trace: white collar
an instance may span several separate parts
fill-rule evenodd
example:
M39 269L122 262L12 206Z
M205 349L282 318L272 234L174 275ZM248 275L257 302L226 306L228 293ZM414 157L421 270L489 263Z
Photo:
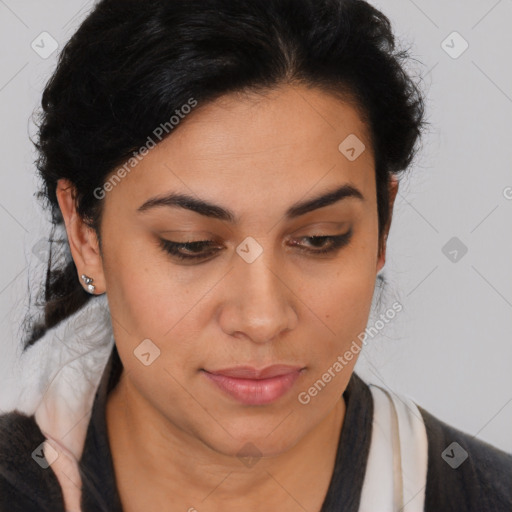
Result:
M428 442L426 430L421 414L416 405L407 397L390 392L374 384L370 384L374 407L370 448L360 503L359 512L423 512L424 508L428 455Z

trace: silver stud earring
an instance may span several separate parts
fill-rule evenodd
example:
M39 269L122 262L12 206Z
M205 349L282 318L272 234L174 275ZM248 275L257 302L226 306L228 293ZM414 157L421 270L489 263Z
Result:
M91 284L93 281L93 279L89 277L82 273L81 278L84 282L86 286L87 290L90 294L94 294L95 290L95 286L92 284Z

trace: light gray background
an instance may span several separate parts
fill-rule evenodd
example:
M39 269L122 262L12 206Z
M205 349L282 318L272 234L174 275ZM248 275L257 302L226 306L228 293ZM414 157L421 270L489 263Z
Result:
M383 299L383 311L398 299L405 308L365 348L356 368L363 378L409 397L442 420L512 453L512 77L510 53L512 49L512 0L458 1L395 0L372 3L390 17L395 33L404 46L413 45L410 72L424 76L422 88L427 97L427 118L432 125L425 137L423 147L398 195L391 232L385 273L390 283ZM31 47L31 42L46 30L63 46L91 7L93 2L22 0L0 0L0 68L1 164L0 222L1 244L0 297L1 366L0 409L9 410L21 382L13 364L20 337L20 325L26 305L27 281L38 258L32 249L46 232L45 220L35 199L34 150L27 136L35 131L29 117L38 105L42 88L55 64L58 51L44 60ZM455 236L469 249L456 263L445 256L441 248ZM441 47L444 40L454 53L461 48L461 40L451 35L456 30L470 45L456 60Z

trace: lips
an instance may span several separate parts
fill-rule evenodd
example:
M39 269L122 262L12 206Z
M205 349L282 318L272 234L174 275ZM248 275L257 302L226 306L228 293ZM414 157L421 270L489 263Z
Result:
M220 390L245 405L264 405L276 401L287 393L293 386L305 369L299 366L281 365L274 365L263 369L259 370L252 367L244 366L223 369L210 372L203 370L204 375Z
M298 371L302 368L300 366L280 365L273 365L259 370L249 366L241 366L213 371L210 371L211 374L242 379L257 379L255 380L265 379L288 374L294 372Z

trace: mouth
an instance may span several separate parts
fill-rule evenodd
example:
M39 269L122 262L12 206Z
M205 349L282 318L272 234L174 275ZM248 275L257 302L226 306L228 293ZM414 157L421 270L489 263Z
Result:
M284 365L275 365L259 370L252 367L239 367L213 371L202 370L206 377L219 389L241 403L247 405L265 405L276 401L287 393L294 385L297 380L306 369L304 367Z

